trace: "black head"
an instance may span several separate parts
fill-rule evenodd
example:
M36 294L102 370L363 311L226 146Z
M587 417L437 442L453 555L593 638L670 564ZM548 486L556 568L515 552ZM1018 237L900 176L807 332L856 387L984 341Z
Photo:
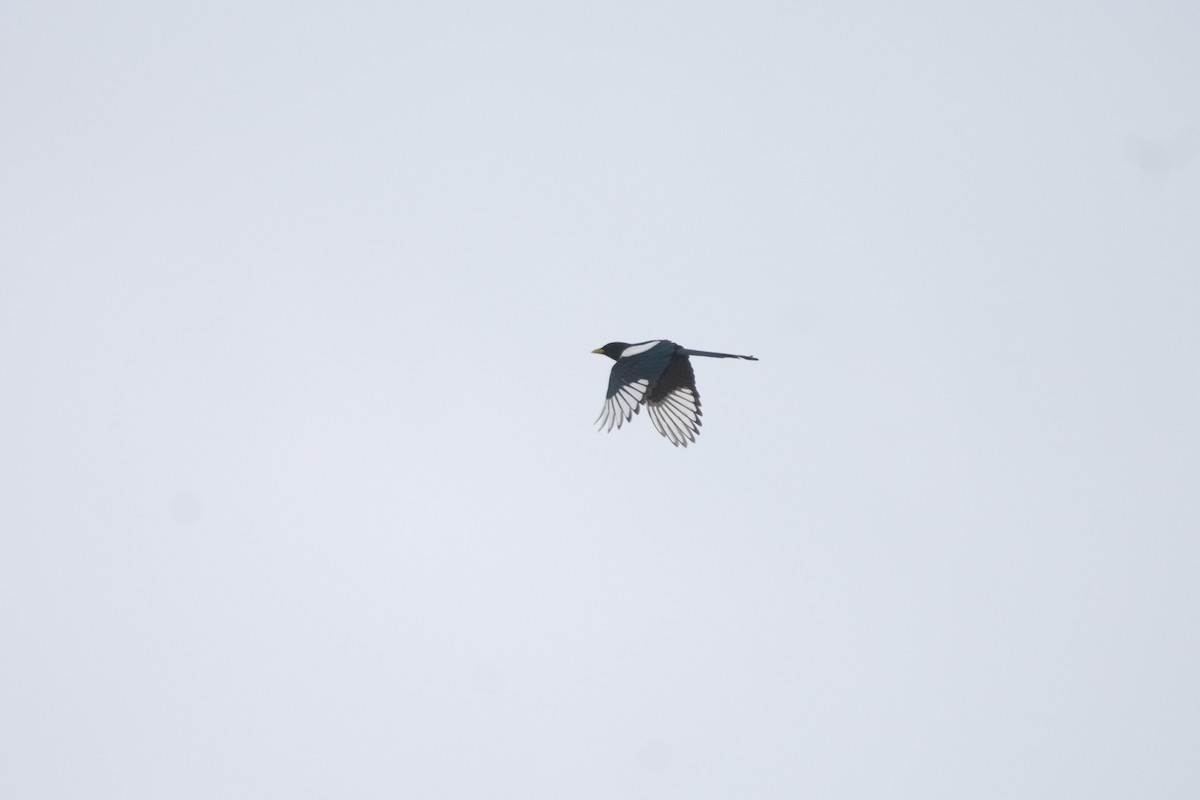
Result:
M601 348L596 349L591 352L605 355L615 360L619 359L620 355L629 345L623 342L612 342L605 345Z

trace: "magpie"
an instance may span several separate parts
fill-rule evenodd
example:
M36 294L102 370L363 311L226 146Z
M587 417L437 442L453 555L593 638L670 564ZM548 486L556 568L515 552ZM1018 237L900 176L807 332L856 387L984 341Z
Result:
M659 432L676 446L694 443L701 424L700 400L689 356L739 359L757 361L757 357L685 349L676 343L663 339L636 343L612 342L591 352L608 356L616 362L611 371L606 402L596 421L600 423L599 428L610 432L615 424L618 429L645 405L652 421Z

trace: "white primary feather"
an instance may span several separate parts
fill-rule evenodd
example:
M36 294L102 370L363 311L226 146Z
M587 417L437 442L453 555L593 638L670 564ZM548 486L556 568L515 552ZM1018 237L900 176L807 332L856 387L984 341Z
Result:
M633 414L637 413L649 387L649 381L645 379L640 379L622 386L607 400L597 420L600 424L600 428L611 431L614 425L619 429L625 421L630 420Z
M681 387L672 391L658 401L647 404L649 416L659 432L677 446L681 444L686 447L688 442L695 442L695 437L699 432L701 414L697 398L690 388Z

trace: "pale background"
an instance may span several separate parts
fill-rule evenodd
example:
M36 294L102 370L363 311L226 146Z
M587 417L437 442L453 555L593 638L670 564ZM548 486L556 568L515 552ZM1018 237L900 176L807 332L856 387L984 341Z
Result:
M4 798L1200 798L1200 5L1194 2L1038 2L996 3L3 3L0 15L0 793ZM673 449L642 416L617 434L593 433L611 362L588 351L609 341L663 337L697 348L756 354L761 362L698 361L706 424L695 447Z

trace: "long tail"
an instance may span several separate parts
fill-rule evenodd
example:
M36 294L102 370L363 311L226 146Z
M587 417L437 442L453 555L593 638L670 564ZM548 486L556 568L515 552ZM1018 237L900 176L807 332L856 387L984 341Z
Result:
M689 356L697 356L719 358L733 358L756 361L759 360L757 357L745 355L739 355L696 350L684 349L683 352Z

